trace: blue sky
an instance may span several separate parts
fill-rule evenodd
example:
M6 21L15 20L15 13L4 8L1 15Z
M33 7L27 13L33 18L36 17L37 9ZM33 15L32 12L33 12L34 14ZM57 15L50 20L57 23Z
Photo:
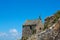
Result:
M9 34L9 36L12 35L8 32L11 30L14 31L11 33L15 33L14 30L18 32L20 35L21 38L22 30L22 24L26 21L24 20L31 19L35 19L39 17L37 16L41 16L43 22L44 20L47 16L49 16L53 14L58 10L60 10L60 0L0 0L0 31L1 35L3 33Z

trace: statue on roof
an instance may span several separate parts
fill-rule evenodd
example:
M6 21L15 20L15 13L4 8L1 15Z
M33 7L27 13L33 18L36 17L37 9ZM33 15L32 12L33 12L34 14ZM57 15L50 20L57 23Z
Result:
M41 17L40 15L38 19L42 20L41 19Z

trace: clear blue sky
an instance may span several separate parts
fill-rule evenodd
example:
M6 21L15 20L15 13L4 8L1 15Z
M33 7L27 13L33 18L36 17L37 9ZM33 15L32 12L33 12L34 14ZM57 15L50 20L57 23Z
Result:
M22 24L26 21L24 20L31 19L35 19L39 17L37 16L41 16L42 20L43 20L48 16L52 15L53 14L58 10L60 10L60 0L0 0L0 32L4 32L8 33L8 30L12 29L16 29L19 33L22 33Z

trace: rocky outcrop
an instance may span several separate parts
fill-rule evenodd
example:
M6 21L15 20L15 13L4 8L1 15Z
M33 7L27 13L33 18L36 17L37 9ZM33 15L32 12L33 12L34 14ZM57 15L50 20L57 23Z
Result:
M50 27L55 23L56 23L56 20L57 22L60 17L60 11L59 11L57 12L53 15L46 18L44 23L44 27L46 28L43 29L48 29Z
M52 16L46 18L45 21L44 26L44 28L45 26L44 31L41 32L33 35L26 40L60 40L60 11L57 12L57 13Z
M36 40L60 40L60 24L59 26L60 23L53 24L56 26L53 26L53 27L46 30L45 32L38 34L38 37L37 35L38 39Z

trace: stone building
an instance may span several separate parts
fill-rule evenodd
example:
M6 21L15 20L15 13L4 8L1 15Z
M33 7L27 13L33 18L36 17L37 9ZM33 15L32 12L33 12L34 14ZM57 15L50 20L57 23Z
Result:
M22 38L22 40L25 40L29 38L27 37L29 37L33 34L35 34L41 32L43 30L44 26L41 21L41 19L37 19L35 20L26 20L26 21L23 25Z

